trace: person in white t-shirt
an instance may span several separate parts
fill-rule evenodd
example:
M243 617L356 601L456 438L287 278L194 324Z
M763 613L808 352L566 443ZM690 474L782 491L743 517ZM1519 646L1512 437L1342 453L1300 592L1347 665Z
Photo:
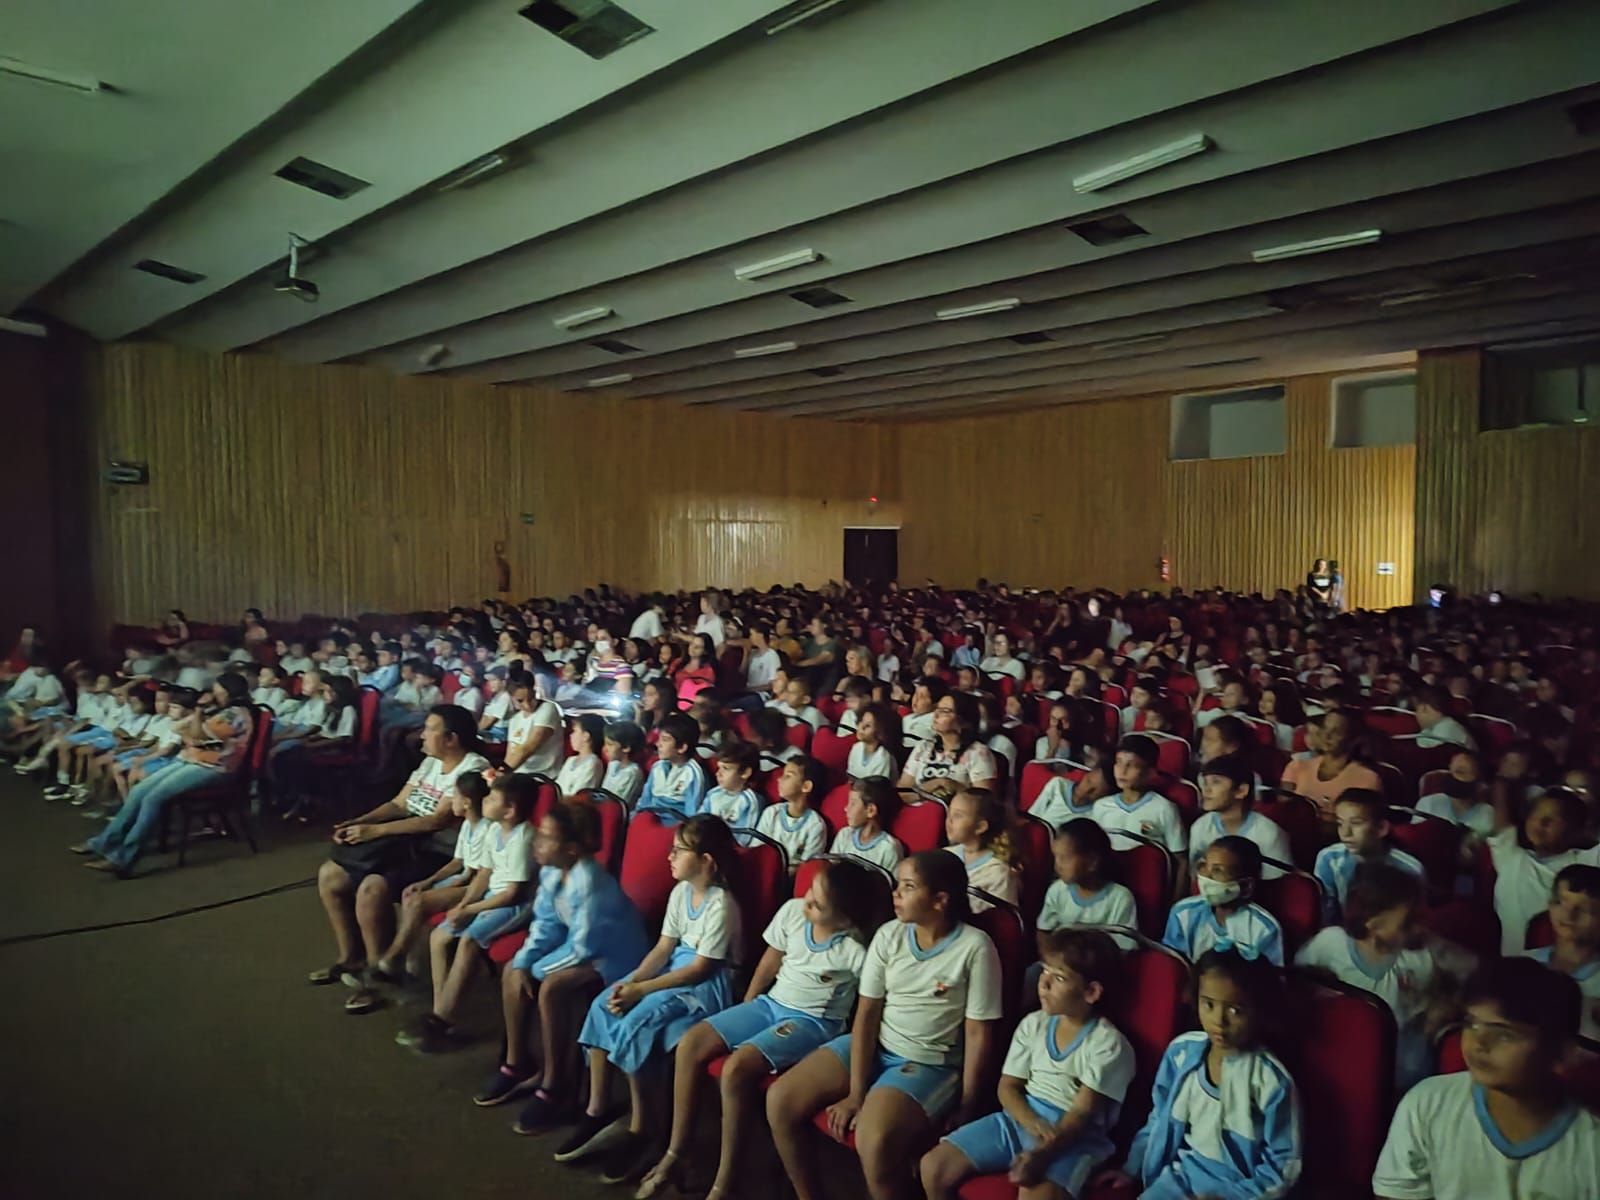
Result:
M633 639L655 641L661 638L664 632L661 618L664 612L663 606L653 599L633 621L628 636Z
M552 701L539 698L532 683L524 678L514 682L510 689L515 710L508 723L505 763L507 769L515 772L553 775L563 757L562 719L559 707Z
M1587 811L1580 797L1565 788L1556 788L1530 802L1521 829L1502 821L1509 814L1496 812L1502 826L1487 842L1495 872L1493 903L1501 928L1501 953L1508 957L1526 953L1525 939L1529 921L1547 908L1557 874L1570 864L1600 865L1600 847L1586 845Z
M1441 687L1425 686L1417 689L1414 697L1415 713L1420 730L1415 739L1417 746L1429 748L1453 744L1474 752L1477 748L1475 741L1463 725L1448 714L1449 694Z
M719 614L721 603L720 594L714 591L705 593L700 600L700 613L693 631L694 633L707 635L711 641L714 654L720 654L727 639L724 622Z
M1025 675L1024 663L1012 655L1012 647L1009 635L1004 632L996 632L991 639L992 653L979 662L978 667L984 676L1008 675L1019 685L1023 682Z
M585 713L574 718L569 740L570 754L563 762L555 780L558 790L563 797L571 798L600 785L605 773L605 763L601 755L606 739L605 720L597 714Z
M744 668L746 685L749 691L764 697L771 695L775 677L781 665L781 656L770 645L770 630L765 624L760 622L751 624L746 638Z
M846 773L853 781L875 777L893 781L899 775L899 765L894 751L897 746L899 721L895 710L887 704L877 703L868 706L858 717L855 734L856 739L847 756Z

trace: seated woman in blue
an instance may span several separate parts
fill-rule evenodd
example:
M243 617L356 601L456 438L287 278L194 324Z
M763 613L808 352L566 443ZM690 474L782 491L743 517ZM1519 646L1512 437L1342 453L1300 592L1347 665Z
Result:
M1180 1035L1167 1047L1157 1072L1150 1116L1129 1150L1126 1167L1141 1182L1143 1200L1181 1200L1212 1195L1235 1200L1274 1200L1292 1191L1301 1173L1300 1117L1295 1086L1283 1064L1261 1044L1270 1015L1283 1009L1278 970L1263 957L1244 957L1234 950L1211 950L1201 957L1194 972L1201 1030Z
M647 1094L646 1069L665 1067L665 1056L696 1023L732 1004L731 970L738 965L742 940L740 909L726 881L737 859L737 846L728 825L713 814L694 815L676 830L669 866L677 885L670 897L660 939L627 979L603 991L593 1002L577 1041L588 1050L590 1074L589 1105L576 1128L555 1153L556 1162L576 1161L607 1145L610 1149L601 1177L612 1184L641 1176L660 1153L648 1125L651 1115L666 1111L665 1096ZM610 1068L622 1070L628 1078L631 1108L626 1130L612 1129L618 1115L609 1108Z

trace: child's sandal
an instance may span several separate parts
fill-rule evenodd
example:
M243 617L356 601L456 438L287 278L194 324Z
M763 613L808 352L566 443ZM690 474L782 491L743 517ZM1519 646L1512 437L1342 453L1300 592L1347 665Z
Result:
M345 1012L351 1015L363 1015L383 1007L385 1003L383 996L378 992L364 988L356 992L347 999L344 1005Z

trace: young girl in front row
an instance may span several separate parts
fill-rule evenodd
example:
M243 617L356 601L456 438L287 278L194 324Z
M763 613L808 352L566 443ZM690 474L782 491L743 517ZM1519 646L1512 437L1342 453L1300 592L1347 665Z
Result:
M767 1113L775 1142L798 1200L819 1200L822 1191L807 1131L817 1111L827 1105L830 1133L841 1141L853 1130L872 1200L899 1200L910 1192L907 1165L948 1123L963 1124L980 1113L996 1022L1003 1016L999 958L989 937L970 923L966 871L953 855L937 849L919 853L898 865L893 921L880 928L870 944L859 987L860 998L852 1031L806 1057L767 1092Z
M1301 1172L1300 1117L1296 1088L1285 1067L1264 1045L1270 1017L1283 1009L1278 970L1262 957L1244 958L1234 949L1204 953L1194 970L1201 1030L1179 1035L1164 1052L1154 1084L1150 1117L1131 1145L1126 1167L1141 1183L1143 1200L1182 1200L1206 1196L1251 1197L1281 1196L1294 1188Z
M636 1178L654 1162L660 1147L649 1125L651 1115L663 1110L662 1098L647 1093L665 1065L663 1059L694 1024L732 1004L731 976L741 957L742 931L740 910L727 882L738 852L730 827L715 815L699 814L685 821L676 831L668 865L677 884L670 897L660 939L629 977L602 992L591 1005L578 1039L588 1052L590 1076L589 1104L577 1127L555 1152L556 1162L574 1162L607 1144L611 1146L601 1178L615 1184ZM611 1067L627 1075L631 1108L625 1130L607 1132L618 1120L610 1105Z
M1005 829L1003 804L994 793L984 789L969 788L957 793L951 801L946 820L947 850L963 862L970 885L1014 905L1019 894L1019 878L1010 861L1010 841ZM988 901L972 896L971 907L975 914L994 906Z
M847 861L825 861L804 897L786 901L765 931L766 951L747 990L745 1002L710 1017L690 1030L677 1047L671 1141L636 1193L636 1200L646 1200L681 1179L695 1126L705 1067L716 1057L731 1054L720 1076L722 1124L721 1157L707 1200L723 1200L738 1177L738 1158L752 1112L760 1112L761 1084L771 1075L785 1070L845 1031L866 954L866 942L877 928L888 898L888 886L867 867Z

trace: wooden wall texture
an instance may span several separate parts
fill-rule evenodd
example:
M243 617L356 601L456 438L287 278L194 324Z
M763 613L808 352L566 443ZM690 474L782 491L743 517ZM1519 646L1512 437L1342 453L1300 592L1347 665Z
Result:
M249 604L274 617L436 608L494 593L494 543L504 540L514 596L564 593L604 581L632 589L827 581L841 575L844 526L897 523L898 463L892 431L471 384L448 379L398 378L359 367L305 367L254 355L207 356L151 343L99 347L87 359L88 419L83 445L92 488L90 546L99 621L146 622L175 605L201 620L232 620ZM116 488L99 481L105 462L115 459L149 462L150 486Z
M1023 586L1159 587L1158 559L1171 559L1173 585L1267 592L1299 583L1318 554L1338 558L1345 568L1347 604L1378 608L1411 602L1415 448L1333 449L1329 444L1329 392L1331 375L1291 378L1286 393L1287 454L1262 458L1172 463L1168 459L1169 398L1164 395L1065 405L1022 414L903 426L901 475L906 526L901 539L901 578L965 585L981 575ZM1395 563L1394 576L1377 576L1378 562Z
M1476 349L1422 354L1419 360L1416 524L1418 586L1424 588L1441 581L1469 593L1497 589L1508 592L1600 598L1600 518L1593 499L1600 487L1600 428L1556 427L1479 432L1480 357Z

